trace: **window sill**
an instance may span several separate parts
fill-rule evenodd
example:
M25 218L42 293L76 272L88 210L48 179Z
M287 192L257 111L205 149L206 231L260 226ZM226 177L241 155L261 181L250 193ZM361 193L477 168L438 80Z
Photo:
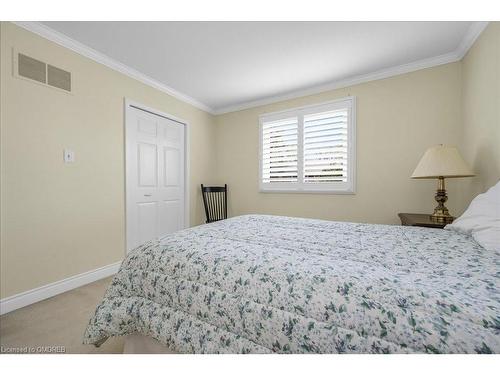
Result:
M286 194L318 194L341 195L354 195L356 194L355 190L337 190L339 191L324 189L315 189L303 190L281 189L270 189L260 188L258 193L263 193L267 194L271 193Z

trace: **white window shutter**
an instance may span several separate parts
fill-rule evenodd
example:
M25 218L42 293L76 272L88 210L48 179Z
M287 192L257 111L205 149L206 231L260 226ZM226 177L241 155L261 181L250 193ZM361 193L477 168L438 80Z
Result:
M290 183L297 182L298 176L298 121L296 117L292 117L275 121L263 122L262 127L262 183Z
M260 177L259 186L261 192L304 192L350 194L355 193L356 145L356 102L354 96L332 101L278 112L264 114L260 116Z
M348 152L347 144L348 140L348 112L346 108L340 110L308 115L304 116L304 183L328 183L347 182Z

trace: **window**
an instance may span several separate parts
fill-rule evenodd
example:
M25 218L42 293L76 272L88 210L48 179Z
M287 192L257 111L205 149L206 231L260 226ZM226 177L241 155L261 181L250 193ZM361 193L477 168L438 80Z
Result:
M344 99L312 106L303 107L272 114L265 114L260 117L260 190L264 192L309 192L354 193L355 181L355 97L349 97Z

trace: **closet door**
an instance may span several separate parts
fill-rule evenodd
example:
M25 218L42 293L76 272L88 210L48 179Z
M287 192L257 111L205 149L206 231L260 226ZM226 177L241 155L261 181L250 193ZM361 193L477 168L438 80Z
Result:
M185 125L171 119L129 106L127 110L126 129L126 156L127 234L127 252L146 242L184 228L185 200L185 191L184 187L185 175Z

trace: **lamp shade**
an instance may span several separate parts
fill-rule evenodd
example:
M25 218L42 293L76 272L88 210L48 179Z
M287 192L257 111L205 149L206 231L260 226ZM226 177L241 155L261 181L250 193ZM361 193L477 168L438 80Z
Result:
M449 178L458 177L469 177L474 176L474 172L470 168L463 159L455 147L439 145L428 149L423 156L411 176L411 178L432 178L445 177Z

